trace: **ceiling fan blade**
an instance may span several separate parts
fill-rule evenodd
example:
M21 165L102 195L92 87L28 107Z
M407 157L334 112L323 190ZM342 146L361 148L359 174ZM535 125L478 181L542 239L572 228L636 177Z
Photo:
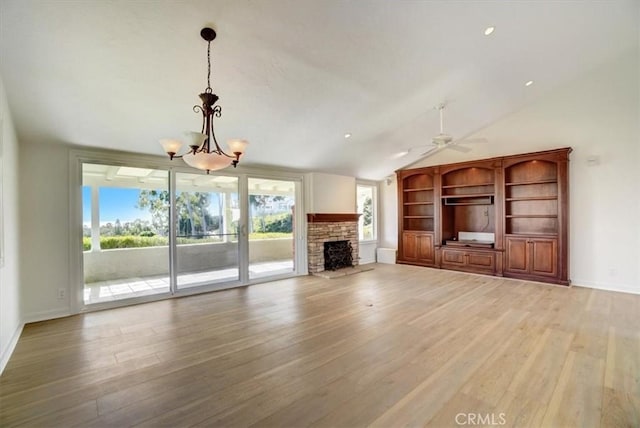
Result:
M421 157L422 156L435 148L437 147L432 143L426 143L428 144L424 144L417 146L410 147L408 150L410 153L414 153L419 152Z
M474 138L472 139L465 139L457 140L456 143L469 144L487 143L489 142L488 139L484 138Z
M443 146L439 147L434 145L432 148L420 154L420 158L426 158L433 155L442 150L447 146Z
M445 146L445 148L460 152L465 153L467 153L471 151L472 149L468 147L463 146L456 144L449 144Z

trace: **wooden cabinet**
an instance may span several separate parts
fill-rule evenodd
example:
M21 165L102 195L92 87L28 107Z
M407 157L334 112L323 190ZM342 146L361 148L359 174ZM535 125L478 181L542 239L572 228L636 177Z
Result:
M402 238L402 249L403 261L413 264L429 265L433 265L435 262L434 246L433 233L423 232L404 232Z
M506 249L504 263L506 276L547 281L562 284L569 284L568 269L568 160L570 148L554 151L515 156L505 158L504 166L505 186L505 201L504 224Z
M463 231L472 232L483 232L496 233L496 221L495 186L496 176L493 162L477 162L466 164L440 167L441 184L440 225L442 245L448 240L457 239L459 232Z
M487 251L471 249L462 249L442 248L441 253L441 267L451 269L491 274L495 273L496 265L496 252L488 250Z
M508 276L514 276L508 274L514 274L519 275L524 278L530 276L541 276L554 278L558 276L558 243L557 238L507 236L505 239L506 244L505 259L505 274Z
M489 160L442 166L439 169L441 202L439 209L438 239L440 267L478 273L492 274L497 273L497 257L502 255L500 248L502 241L494 239L501 229L500 202L497 197L499 195L500 161ZM462 233L480 233L491 237L488 244L483 245L484 249L479 249L475 242L470 242L468 246L458 241Z
M504 267L506 272L526 274L529 273L529 261L528 238L524 237L519 237L507 236L505 239L505 263Z
M502 157L462 163L398 171L399 219L399 241L398 262L415 264L549 282L567 285L569 268L568 228L569 208L568 166L570 147L549 151ZM471 245L469 249L457 242L462 232L471 232L475 236L481 234L493 237L493 246Z
M436 221L435 204L435 191L434 172L429 167L417 170L410 170L399 173L398 192L400 201L398 217L399 223L399 241L398 262L431 266L435 265L434 230L434 225Z

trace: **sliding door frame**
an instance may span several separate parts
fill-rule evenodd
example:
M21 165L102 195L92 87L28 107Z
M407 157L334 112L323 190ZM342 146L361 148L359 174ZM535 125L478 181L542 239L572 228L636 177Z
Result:
M70 205L69 226L70 233L69 258L69 274L71 283L69 299L69 307L72 314L166 299L271 281L277 279L307 274L306 258L306 219L304 205L304 173L298 172L239 167L235 169L217 171L216 174L238 177L240 212L238 242L239 280L221 284L205 285L181 290L177 289L177 258L175 196L177 172L193 173L197 171L181 163L154 156L100 150L82 149L73 149L69 155L69 201ZM137 297L109 302L86 305L83 298L84 284L84 270L82 240L82 167L85 163L164 170L168 172L169 181L170 207L169 215L170 229L169 260L170 291L153 295ZM287 274L250 280L248 271L249 263L248 228L248 177L288 181L294 181L296 202L294 235L295 239L294 270L291 274Z

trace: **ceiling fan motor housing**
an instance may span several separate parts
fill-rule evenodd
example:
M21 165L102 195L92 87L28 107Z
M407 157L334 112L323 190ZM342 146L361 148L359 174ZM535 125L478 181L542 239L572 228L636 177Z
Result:
M433 138L433 143L436 145L440 146L445 145L449 143L453 140L453 137L447 134L440 134L434 137Z

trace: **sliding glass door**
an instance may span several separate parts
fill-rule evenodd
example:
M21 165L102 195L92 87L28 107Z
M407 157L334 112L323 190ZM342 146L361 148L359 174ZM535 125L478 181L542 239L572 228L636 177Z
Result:
M225 283L239 280L239 228L240 212L238 188L238 177L184 173L176 173L175 212L177 289L220 283Z
M292 181L257 178L248 178L249 216L248 226L249 230L249 279L253 280L259 278L293 273L295 269L295 224L296 182Z
M82 168L83 254L84 304L93 304L140 297L170 292L169 263L169 172L155 169L84 163Z
M82 176L83 246L82 255L84 287L83 302L85 306L134 299L138 301L162 294L187 293L198 289L211 290L248 284L270 278L294 275L298 264L297 249L302 243L296 230L303 217L298 205L301 195L301 180L272 177L249 177L242 175L209 174L120 165L92 163L86 161L81 163Z

